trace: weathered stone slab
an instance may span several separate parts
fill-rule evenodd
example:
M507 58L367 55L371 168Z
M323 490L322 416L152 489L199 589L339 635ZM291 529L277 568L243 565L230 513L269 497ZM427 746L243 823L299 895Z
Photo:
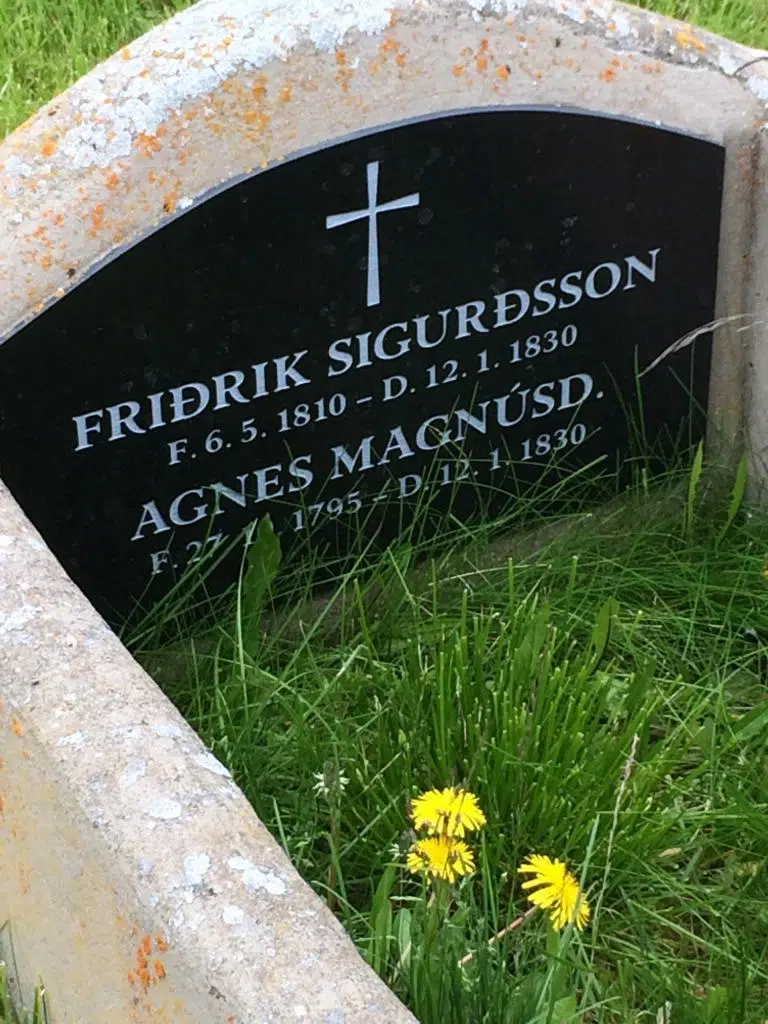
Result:
M0 924L10 922L21 990L29 994L39 976L44 980L53 1024L113 1024L155 1020L226 1024L262 1022L406 1022L414 1019L363 962L332 913L300 878L256 816L225 768L208 750L72 584L8 494L0 484L0 854Z

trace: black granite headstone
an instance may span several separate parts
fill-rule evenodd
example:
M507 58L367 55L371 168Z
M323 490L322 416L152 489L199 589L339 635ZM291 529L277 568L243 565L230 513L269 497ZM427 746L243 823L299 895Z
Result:
M109 618L119 621L139 599L159 597L188 563L268 512L286 547L309 534L343 548L348 530L378 528L391 537L425 499L466 516L488 505L487 496L535 484L557 453L568 470L628 450L637 373L676 339L713 318L724 154L718 145L647 125L564 110L510 109L454 114L391 127L316 150L211 194L104 265L0 346L0 474L74 579ZM688 440L701 436L708 393L708 339L666 361L645 379L641 422L649 445L684 425Z

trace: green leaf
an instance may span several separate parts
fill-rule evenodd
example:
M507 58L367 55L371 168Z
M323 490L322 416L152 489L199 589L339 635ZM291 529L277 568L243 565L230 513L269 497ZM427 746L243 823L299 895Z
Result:
M735 520L742 505L748 480L748 458L745 452L739 462L732 490L730 503L727 515L726 521L718 535L716 545L720 544Z
M279 539L274 531L270 517L267 515L259 521L255 533L255 537L248 548L246 557L248 565L242 588L242 613L244 621L250 625L261 613L265 597L277 574L282 556Z
M609 598L599 609L596 623L593 629L591 639L591 668L593 672L602 659L610 639L613 622L619 610L618 602L613 598Z
M708 993L704 1008L704 1013L703 1018L706 1024L717 1024L726 1020L728 1008L728 989L724 986L717 986Z
M394 930L398 959L397 970L407 973L410 968L412 952L412 910L403 907L397 914L395 919Z
M703 469L703 442L699 442L691 469L689 477L687 501L684 510L684 538L690 541L692 537L696 494Z
M369 961L372 967L377 973L381 973L387 958L388 949L392 933L392 910L390 898L397 871L397 865L388 865L383 873L375 892L371 913L371 925L372 935Z
M552 1024L576 1024L580 1020L580 1016L577 1011L577 1002L575 994L571 994L563 998L558 999L554 1006L551 1018Z

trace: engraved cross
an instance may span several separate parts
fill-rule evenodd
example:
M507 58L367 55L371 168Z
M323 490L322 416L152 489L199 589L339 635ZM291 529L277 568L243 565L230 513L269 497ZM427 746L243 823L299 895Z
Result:
M406 208L418 206L420 202L419 193L415 193L378 205L377 204L379 161L367 163L367 192L368 204L367 208L342 214L329 215L326 219L326 229L330 229L362 219L368 219L367 301L368 308L380 304L379 250L378 243L377 218L378 214Z

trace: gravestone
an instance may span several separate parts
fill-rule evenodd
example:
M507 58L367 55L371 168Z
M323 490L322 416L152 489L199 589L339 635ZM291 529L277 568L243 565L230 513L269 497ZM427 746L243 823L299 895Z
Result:
M638 375L678 339L714 319L724 148L709 141L637 121L563 108L474 109L416 119L329 143L206 194L89 273L77 286L6 339L0 348L0 457L2 478L69 573L107 618L119 622L141 601L146 606L167 591L183 570L235 537L252 521L269 513L286 549L305 542L342 554L360 533L384 541L397 537L425 509L462 518L493 515L511 501L583 467L611 469L638 446L661 452L699 440L705 427L710 367L710 338L667 357L638 383Z

